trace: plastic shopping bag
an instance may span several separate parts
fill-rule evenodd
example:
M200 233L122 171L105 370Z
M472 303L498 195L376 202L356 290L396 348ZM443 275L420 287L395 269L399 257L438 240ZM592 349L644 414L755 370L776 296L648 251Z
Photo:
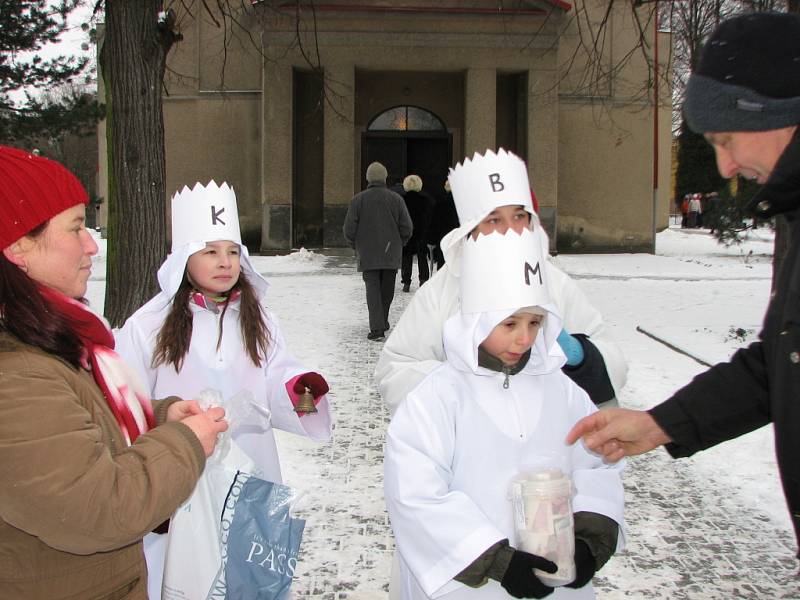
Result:
M238 473L231 489L222 518L223 566L208 597L215 600L248 600L252 599L269 600L287 598L295 569L305 521L290 516L290 508L296 496L295 491L287 486Z
M181 505L171 519L168 537L162 591L162 600L282 600L288 597L305 522L290 516L291 508L301 495L290 487L261 479L253 462L230 437L230 433L237 423L251 423L259 416L247 412L252 399L250 394L239 394L225 404L230 427L207 462L206 467L189 499Z

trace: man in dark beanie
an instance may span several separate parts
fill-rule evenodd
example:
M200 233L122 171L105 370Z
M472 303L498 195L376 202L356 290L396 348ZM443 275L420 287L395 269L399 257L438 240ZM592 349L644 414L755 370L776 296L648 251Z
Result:
M723 177L744 176L763 184L748 206L759 217L784 214L791 226L791 240L758 341L736 352L729 362L716 365L698 377L667 400L646 412L608 408L578 422L566 440L572 444L582 436L587 446L611 460L643 453L663 444L674 458L685 457L771 423L774 428L778 467L795 531L800 542L800 329L800 98L800 14L758 13L735 17L722 23L706 43L695 71L690 76L684 110L690 128L704 135L715 149L718 168Z
M704 47L699 62L688 83L684 111L688 125L693 131L704 134L715 149L720 173L727 178L739 175L765 183L800 124L800 15L783 13L755 13L736 17L722 23ZM770 216L781 211L759 209L756 202L752 207L763 216ZM763 199L764 193L757 195Z
M401 265L402 250L412 233L412 222L402 197L386 187L387 169L380 162L372 162L366 170L367 189L355 195L346 214L343 229L344 238L356 249L359 270L365 283L370 328L367 338L374 341L382 341L389 326L388 316L394 293L397 270Z

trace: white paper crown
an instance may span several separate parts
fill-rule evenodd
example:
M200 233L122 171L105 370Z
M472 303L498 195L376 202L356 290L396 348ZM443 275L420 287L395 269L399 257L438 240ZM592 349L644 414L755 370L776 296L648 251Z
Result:
M533 213L531 193L526 165L519 157L501 148L495 153L490 149L482 156L476 152L471 160L467 158L449 170L449 180L460 224L463 226L469 224L473 227L493 210L500 206L509 205L522 205L528 212Z
M542 253L542 249L531 230L525 229L519 234L509 228L506 233L493 232L488 235L479 235L473 240L471 236L465 240L461 260L460 290L461 294L461 312L466 314L511 309L516 310L524 307L549 305L550 297L544 271L546 258Z
M192 190L187 186L173 195L171 202L172 214L172 252L190 242L208 242L220 240L231 241L241 245L241 240L236 199L233 189L225 182L220 187L212 180L205 186L197 182Z

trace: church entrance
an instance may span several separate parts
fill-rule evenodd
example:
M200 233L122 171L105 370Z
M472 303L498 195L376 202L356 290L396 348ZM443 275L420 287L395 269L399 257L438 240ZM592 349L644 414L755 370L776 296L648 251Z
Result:
M433 113L417 107L401 106L385 111L373 119L361 139L361 175L362 189L367 185L363 177L368 165L374 161L382 162L388 171L387 186L402 185L403 179L410 174L419 175L423 182L423 191L433 198L438 199L445 195L444 186L452 159L452 136L441 121Z

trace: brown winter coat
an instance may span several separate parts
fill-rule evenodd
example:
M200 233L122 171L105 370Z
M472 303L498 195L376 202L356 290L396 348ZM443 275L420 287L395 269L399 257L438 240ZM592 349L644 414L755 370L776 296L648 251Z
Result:
M173 422L159 426L127 447L114 417L90 373L75 369L60 359L26 345L7 333L0 333L0 599L49 599L77 600L146 599L146 570L141 541L144 535L166 519L191 492L205 464L205 455L198 439L185 424ZM167 408L176 398L154 403L158 423L164 422Z

